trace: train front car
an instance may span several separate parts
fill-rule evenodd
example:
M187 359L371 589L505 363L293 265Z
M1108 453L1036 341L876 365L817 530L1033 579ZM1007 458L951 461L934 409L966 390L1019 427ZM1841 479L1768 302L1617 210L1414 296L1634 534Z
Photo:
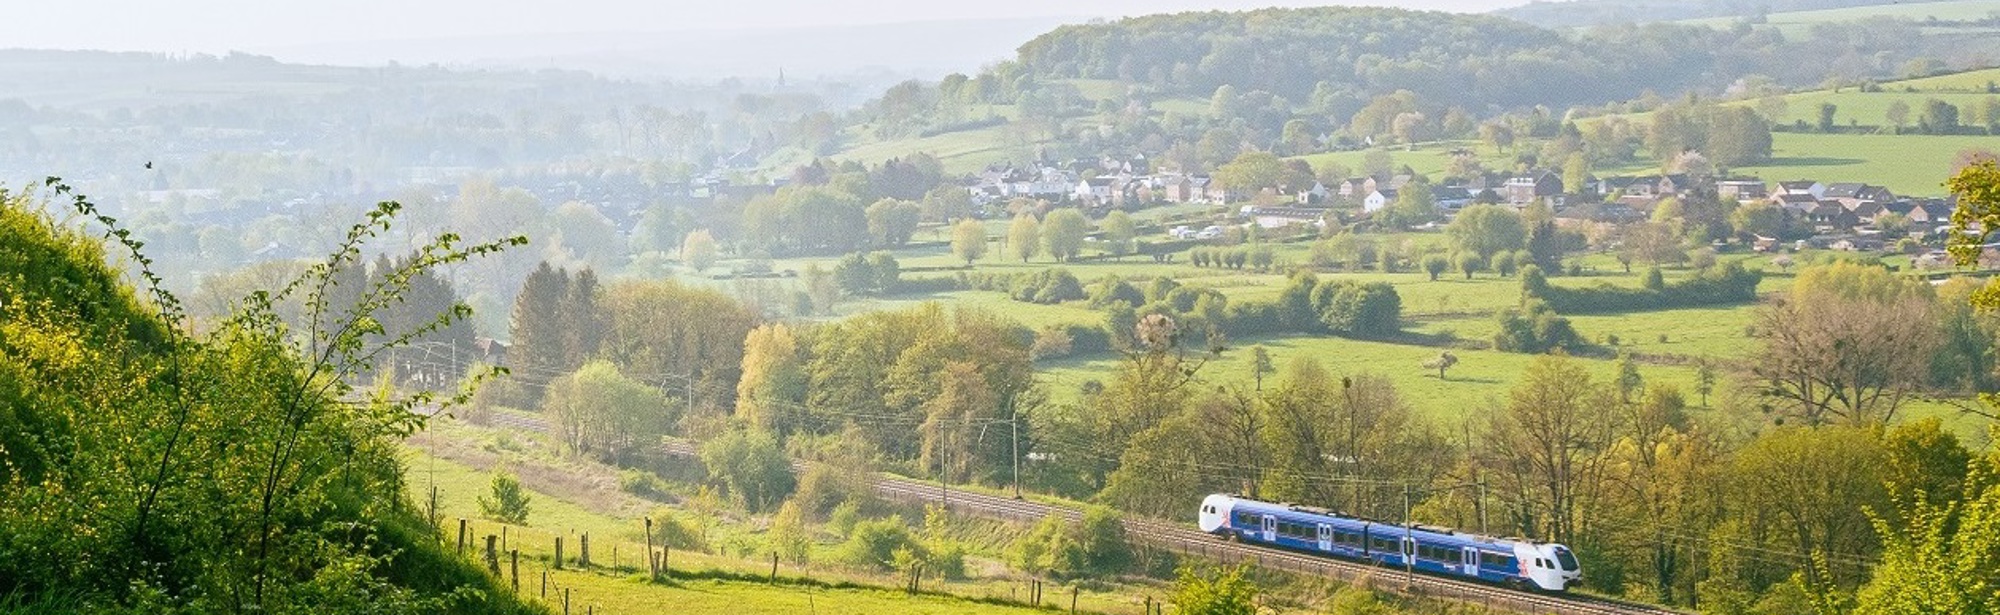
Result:
M1572 552L1561 544L1536 544L1523 542L1516 544L1520 573L1534 589L1560 593L1581 579L1580 565Z
M1221 534L1227 529L1234 501L1233 497L1223 494L1213 494L1208 496L1203 500L1198 517L1198 525L1201 531L1212 534Z

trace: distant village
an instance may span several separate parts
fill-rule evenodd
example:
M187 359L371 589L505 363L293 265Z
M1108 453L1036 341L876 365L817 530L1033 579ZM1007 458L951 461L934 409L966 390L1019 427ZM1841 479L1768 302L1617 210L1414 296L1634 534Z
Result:
M1426 184L1407 174L1349 178L1330 185L1320 181L1298 189L1287 187L1252 195L1228 192L1206 176L1152 171L1143 159L1051 166L996 166L965 180L977 203L992 204L1023 197L1068 203L1087 209L1129 208L1155 204L1245 204L1236 211L1244 221L1270 230L1299 224L1322 225L1333 211L1375 213L1396 202L1404 189L1428 189L1440 214L1447 218L1471 204L1492 204L1524 209L1537 204L1546 206L1562 226L1621 225L1649 219L1656 206L1666 199L1686 199L1702 193L1743 203L1768 200L1789 218L1788 227L1810 231L1810 236L1789 238L1752 236L1751 247L1757 251L1820 249L1881 252L1905 237L1886 235L1876 222L1886 214L1896 214L1908 221L1907 235L1927 244L1941 237L1956 207L1956 198L1898 196L1887 188L1858 182L1829 182L1811 179L1773 182L1754 177L1698 178L1685 173L1587 178L1587 184L1571 190L1557 170L1535 169L1517 173L1493 173ZM1921 258L1943 265L1944 253L1928 249Z

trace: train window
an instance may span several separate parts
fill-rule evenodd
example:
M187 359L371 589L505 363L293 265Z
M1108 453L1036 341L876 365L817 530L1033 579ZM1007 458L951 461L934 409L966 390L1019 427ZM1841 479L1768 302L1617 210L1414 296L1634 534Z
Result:
M1480 554L1480 564L1482 567L1498 569L1512 569L1517 567L1517 562L1513 557L1500 554L1482 551Z

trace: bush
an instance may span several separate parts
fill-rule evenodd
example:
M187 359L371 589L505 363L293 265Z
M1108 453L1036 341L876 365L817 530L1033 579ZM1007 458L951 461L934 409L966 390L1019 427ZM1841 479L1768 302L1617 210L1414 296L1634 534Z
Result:
M828 526L838 535L845 539L851 537L860 522L860 507L857 502L851 500L842 502L833 509L829 515Z
M887 518L861 521L854 525L847 539L838 550L836 557L840 562L859 567L870 567L880 570L889 570L895 568L897 551L906 551L913 554L919 559L925 559L928 554L923 545L914 539L900 515Z
M795 482L789 460L773 436L760 430L736 430L709 441L701 447L700 457L709 474L723 483L732 495L740 499L747 508L753 511L769 510L780 503L794 490Z
M1537 354L1544 353L1554 349L1573 349L1582 347L1581 340L1567 319L1559 315L1544 302L1530 298L1519 309L1511 308L1501 311L1496 317L1500 330L1495 334L1494 347L1500 351Z
M1029 350L1030 358L1037 361L1052 358L1068 357L1073 351L1073 339L1064 327L1048 326L1036 332L1033 342Z
M1146 303L1146 296L1139 288L1115 276L1107 276L1092 285L1090 292L1090 308L1095 309L1103 309L1115 303L1121 303L1129 307L1136 308Z
M519 481L512 473L503 470L494 472L490 486L490 497L480 496L477 500L483 517L504 523L516 525L525 524L529 514L530 498Z
M866 476L831 464L817 463L811 465L800 479L791 501L799 503L805 513L813 518L824 518L842 506L855 506L871 497L873 492Z
M633 469L620 470L619 477L620 489L627 493L658 502L667 502L670 498L667 483L659 477L649 472Z
M1065 268L1052 268L1029 274L1024 274L1013 283L1010 296L1019 301L1050 305L1086 298L1086 294L1077 278Z
M1318 283L1313 292L1313 303L1323 327L1337 334L1347 336L1381 336L1391 334L1400 329L1400 298L1392 286L1383 282L1359 283L1343 280Z
M688 513L662 507L655 509L651 516L653 523L653 537L658 544L678 550L697 551L706 551L708 547L703 532L698 523L689 518Z

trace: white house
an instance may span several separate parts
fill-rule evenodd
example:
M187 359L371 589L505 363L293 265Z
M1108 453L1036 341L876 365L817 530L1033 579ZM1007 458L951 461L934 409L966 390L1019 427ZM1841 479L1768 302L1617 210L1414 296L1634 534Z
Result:
M1398 195L1398 190L1390 188L1376 189L1363 199L1363 208L1365 212L1374 212L1383 209L1395 201Z

